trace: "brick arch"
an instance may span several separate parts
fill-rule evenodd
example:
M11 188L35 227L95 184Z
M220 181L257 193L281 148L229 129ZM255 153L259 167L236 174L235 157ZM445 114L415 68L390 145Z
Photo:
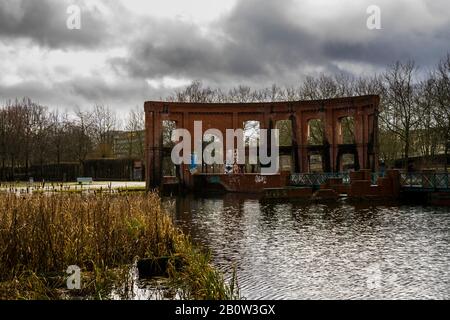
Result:
M343 140L344 136L342 127L342 123L344 119L352 118L353 119L354 127L353 138L354 142L352 143L356 143L356 134L355 130L356 126L356 120L354 116L352 115L345 115L338 118L337 119L337 123L335 127L336 133L335 131L336 143L339 144L345 144L345 142Z

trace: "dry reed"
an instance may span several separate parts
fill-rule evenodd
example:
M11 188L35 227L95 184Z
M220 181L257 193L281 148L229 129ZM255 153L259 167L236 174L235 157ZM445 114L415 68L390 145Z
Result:
M168 272L170 281L178 289L182 298L209 299L229 299L237 296L233 287L225 284L222 275L210 265L209 257L194 247L186 236L174 226L169 215L162 209L160 199L156 193L119 195L109 194L83 195L79 194L37 194L21 196L9 193L0 194L0 298L61 298L61 280L51 281L55 275L58 280L69 265L78 265L86 278L83 295L96 298L105 298L112 285L110 279L119 280L119 271L133 264L138 258L171 257L170 261L183 260L183 268L177 269L174 264L169 263Z

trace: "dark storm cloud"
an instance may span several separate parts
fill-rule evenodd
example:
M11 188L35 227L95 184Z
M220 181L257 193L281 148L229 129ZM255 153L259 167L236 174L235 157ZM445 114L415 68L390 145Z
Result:
M95 8L88 8L80 1L42 0L2 0L0 3L0 37L4 39L11 39L24 38L29 39L42 46L65 49L72 46L83 47L92 47L99 46L103 40L107 38L106 23L102 14ZM69 16L67 9L70 4L75 4L79 5L82 13L81 26L81 30L71 30L67 28L66 21Z
M401 37L393 37L389 36L373 41L355 43L337 42L331 40L323 45L324 51L327 58L337 60L352 62L361 62L383 68L395 61L414 60L417 64L426 68L436 64L437 60L448 52L450 52L450 32L445 31L441 33L442 37L435 36L425 37L414 35L405 35ZM447 28L446 30L450 30L450 24Z
M95 6L87 6L83 1L35 0L0 0L0 43L10 44L19 39L30 39L44 50L62 49L68 52L89 51L104 56L106 70L97 69L84 78L71 74L70 66L62 79L45 80L49 83L5 81L0 87L3 97L31 95L53 104L59 101L69 105L81 104L88 105L103 101L119 108L139 104L146 99L159 99L174 90L169 86L159 85L149 86L146 80L157 81L167 77L175 79L198 79L207 84L225 89L240 84L261 87L276 83L280 85L297 85L307 75L346 73L351 74L378 72L397 60L413 59L425 70L430 68L450 50L450 3L446 0L356 0L329 1L329 6L319 5L324 1L302 0L238 0L235 6L215 21L203 24L187 19L167 18L133 14L116 1L100 1L109 11L108 15ZM82 29L74 32L66 28L67 6L70 2L82 6ZM366 26L366 8L374 2L381 7L382 30L368 30ZM112 49L122 48L124 53L107 55ZM54 66L51 74L62 74L56 69L64 66ZM111 74L122 81L109 81ZM33 79L38 79L42 68L37 72Z
M410 1L381 2L383 30L369 30L366 26L367 13L366 9L373 1L358 1L351 7L348 0L341 3L348 6L326 19L312 19L317 12L308 12L308 7L302 8L302 1L283 1L247 0L238 2L234 9L213 26L218 35L216 36L202 34L197 26L176 22L167 28L167 22L156 23L144 33L147 40L131 44L129 58L114 60L112 63L128 71L132 77L154 77L169 75L201 79L217 83L233 81L251 80L256 83L269 81L276 82L293 79L293 74L297 74L298 79L315 68L321 72L352 72L339 67L340 62L369 65L380 70L397 60L413 59L425 67L430 67L449 50L450 20L438 27L434 26L433 18L450 9L448 2L440 1L431 4L427 1L417 1L410 5ZM153 41L154 34L164 33L166 37L164 41ZM409 7L423 5L427 12L415 11ZM307 19L310 23L308 29L301 23L302 19ZM297 8L294 15L292 8Z
M251 60L262 56L262 63L267 64L271 62L277 63L290 64L297 64L301 59L308 55L314 60L314 48L318 45L314 35L300 28L289 14L289 8L295 4L291 1L286 1L286 6L274 1L263 1L253 0L253 1L241 1L230 16L222 21L224 31L234 39L235 43L235 48L245 48L251 55Z
M365 63L382 69L396 61L413 60L425 69L430 68L450 50L450 19L448 15L443 22L442 16L450 11L450 2L439 1L415 1L423 5L423 9L428 8L428 12L420 12L418 9L416 14L401 11L408 7L406 1L400 1L391 5L387 3L382 6L382 30L365 30L355 39L349 25L346 31L349 37L336 40L331 37L325 38L321 46L324 55L327 59L357 63ZM404 7L399 6L399 2L403 2Z
M133 101L128 98L132 96L139 101L143 101L145 94L148 89L146 83L140 80L121 83L120 86L116 84L110 84L100 78L91 78L82 77L61 84L61 86L66 88L75 95L82 96L87 102L90 101L96 103L102 103L114 101L120 101L123 108L131 107Z
M212 79L219 82L222 78L235 77L239 79L270 76L275 72L282 72L287 68L295 67L309 60L318 62L318 56L314 53L314 49L318 44L313 35L307 33L296 26L287 16L286 12L289 6L280 6L276 1L240 1L231 13L213 25L213 32L205 34L195 25L180 21L175 21L168 25L168 21L155 21L143 31L145 42L141 38L131 45L129 58L111 60L114 66L127 70L134 77L156 77L165 75L182 76L192 78ZM159 39L159 34L164 34L164 39Z
M119 85L115 85L109 84L100 78L90 78L79 77L66 81L56 82L49 86L37 81L31 81L9 86L4 86L0 85L0 100L0 105L17 97L28 97L37 102L52 108L70 108L79 107L83 109L91 107L96 104L102 104L112 106L116 111L124 113L132 107L143 104L148 94L148 87L144 81L128 81Z
M111 61L115 67L122 68L134 77L152 78L167 75L198 77L206 76L213 77L219 76L228 69L236 75L261 72L260 67L255 59L248 59L244 48L236 50L229 50L235 46L226 38L219 40L203 35L197 26L176 20L168 27L165 21L157 21L148 26L143 33L143 37L131 44L130 56L126 58L115 59ZM160 34L164 34L164 39L159 38Z

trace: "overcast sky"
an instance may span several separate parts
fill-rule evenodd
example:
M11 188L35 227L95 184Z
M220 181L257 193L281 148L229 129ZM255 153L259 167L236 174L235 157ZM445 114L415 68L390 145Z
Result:
M297 86L306 75L332 74L342 72L358 75L378 72L397 60L414 59L423 71L429 69L450 50L450 1L446 0L281 0L165 0L157 1L141 0L105 1L97 0L0 0L0 98L2 102L12 98L26 96L48 106L70 110L76 106L87 108L97 103L106 104L121 112L152 99L158 99L195 80L200 80L205 84L225 89L242 83L257 88L276 84ZM381 30L369 30L366 25L368 5L377 4L381 10ZM67 8L71 3L81 7L81 29L69 30L66 25L68 17Z

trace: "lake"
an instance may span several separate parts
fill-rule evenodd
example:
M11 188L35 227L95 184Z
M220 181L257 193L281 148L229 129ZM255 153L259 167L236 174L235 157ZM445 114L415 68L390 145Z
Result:
M450 299L450 208L429 207L391 203L348 203L344 200L334 204L315 204L282 200L266 202L234 194L227 195L204 198L191 195L182 197L164 199L164 203L173 216L175 222L183 231L191 236L194 242L211 252L214 264L229 278L235 265L242 297L249 299Z

